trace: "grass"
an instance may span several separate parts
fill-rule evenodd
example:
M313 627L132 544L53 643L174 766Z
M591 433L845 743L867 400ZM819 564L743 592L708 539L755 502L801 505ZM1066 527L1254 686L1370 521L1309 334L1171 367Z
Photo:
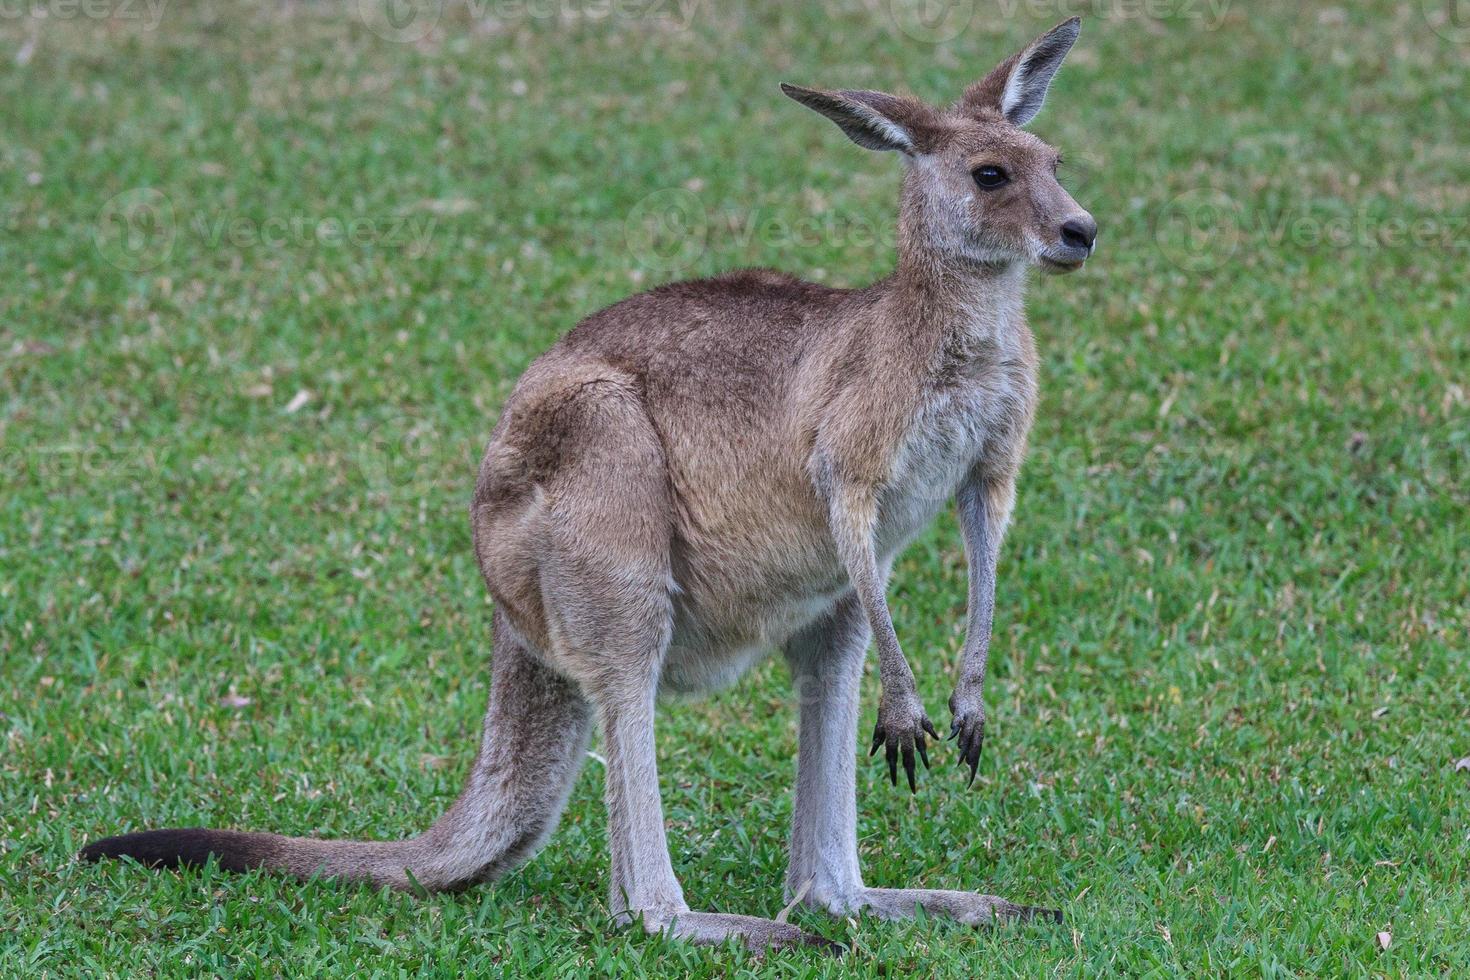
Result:
M1470 753L1470 346L1464 277L1470 252L1470 46L1431 4L1096 6L1036 128L1072 160L1064 181L1102 224L1100 255L1081 275L1035 283L1029 307L1044 358L1044 398L1001 571L986 755L970 792L945 751L914 798L861 767L860 834L869 883L972 887L1067 910L1068 925L976 932L935 923L797 921L852 945L845 961L689 947L610 928L600 767L589 764L549 847L496 886L426 899L275 879L75 864L79 844L101 833L179 823L396 838L422 828L459 789L486 694L489 608L469 547L466 507L478 452L516 375L578 317L654 281L758 264L851 285L885 273L897 169L780 97L774 82L905 89L942 100L1073 7L986 5L956 38L899 3L685 7L451 3L426 38L393 42L369 29L353 4L169 5L157 15L118 0L110 17L9 13L0 19L0 765L0 974L228 975L565 973L1440 975L1470 961L1470 775L1453 764ZM661 771L674 860L692 905L771 916L780 908L795 718L783 667L771 661L713 700L670 706L660 721ZM954 522L944 517L898 563L890 600L926 704L941 727L963 624L964 562Z

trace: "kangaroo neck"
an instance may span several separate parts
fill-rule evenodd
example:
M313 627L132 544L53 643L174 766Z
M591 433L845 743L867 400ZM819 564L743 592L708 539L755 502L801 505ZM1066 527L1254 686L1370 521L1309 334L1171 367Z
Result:
M988 264L921 251L900 251L898 268L884 284L890 299L892 315L910 323L915 331L945 338L956 333L998 336L1022 329L1024 321L1025 266L1018 262Z

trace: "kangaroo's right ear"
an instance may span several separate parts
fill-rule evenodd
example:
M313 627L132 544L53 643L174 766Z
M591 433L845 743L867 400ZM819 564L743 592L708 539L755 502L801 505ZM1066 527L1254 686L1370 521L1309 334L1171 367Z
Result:
M931 151L939 135L940 125L937 112L919 100L880 92L847 90L831 92L782 83L781 88L786 95L835 122L852 141L865 148L879 150L895 150L908 155L923 154Z
M1053 79L1080 33L1080 18L1074 16L1058 24L1021 51L1007 59L985 77L968 88L956 107L963 113L981 116L998 112L1015 126L1024 126L1032 120L1040 110Z

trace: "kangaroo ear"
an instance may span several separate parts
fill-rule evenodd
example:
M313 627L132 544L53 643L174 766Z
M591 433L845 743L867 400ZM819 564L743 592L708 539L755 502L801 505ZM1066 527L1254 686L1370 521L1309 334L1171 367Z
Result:
M910 155L930 152L938 137L940 126L937 112L919 100L875 91L823 91L782 83L781 88L786 95L834 121L852 141L865 148L877 150L894 150Z
M1024 126L1032 120L1040 110L1053 79L1080 33L1080 18L1072 17L1056 26L967 89L957 107L964 114L983 116L999 114L1016 126Z

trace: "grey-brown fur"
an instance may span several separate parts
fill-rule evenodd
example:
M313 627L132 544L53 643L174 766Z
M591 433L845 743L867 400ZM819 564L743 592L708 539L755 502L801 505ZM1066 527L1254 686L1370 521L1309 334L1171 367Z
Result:
M1095 226L1055 180L1056 151L1017 127L1031 118L1078 29L1074 18L1053 29L942 110L887 94L784 88L790 96L831 118L860 146L898 151L905 159L896 272L866 289L837 290L761 269L657 288L589 316L529 368L508 400L485 453L471 510L476 554L496 606L492 687L480 752L461 798L424 835L402 842L325 841L220 831L158 831L107 839L84 849L84 858L130 855L152 864L197 863L214 853L223 866L331 876L400 888L454 889L495 877L528 857L554 828L596 720L604 736L613 916L707 943L734 936L754 947L815 940L784 922L688 910L670 860L659 798L653 735L656 694L703 691L727 682L775 648L789 660L801 703L800 747L787 893L838 915L864 909L889 918L925 911L976 924L1028 912L999 898L969 892L867 888L858 872L854 775L859 683L866 646L875 637L883 686L874 741L896 782L900 758L910 783L935 731L919 701L883 595L893 558L950 498L957 500L971 571L968 632L950 726L972 775L984 730L983 688L997 561L1037 396L1036 351L1021 308L1027 266L1069 271L1091 254ZM1004 185L982 190L986 165L1005 171Z

